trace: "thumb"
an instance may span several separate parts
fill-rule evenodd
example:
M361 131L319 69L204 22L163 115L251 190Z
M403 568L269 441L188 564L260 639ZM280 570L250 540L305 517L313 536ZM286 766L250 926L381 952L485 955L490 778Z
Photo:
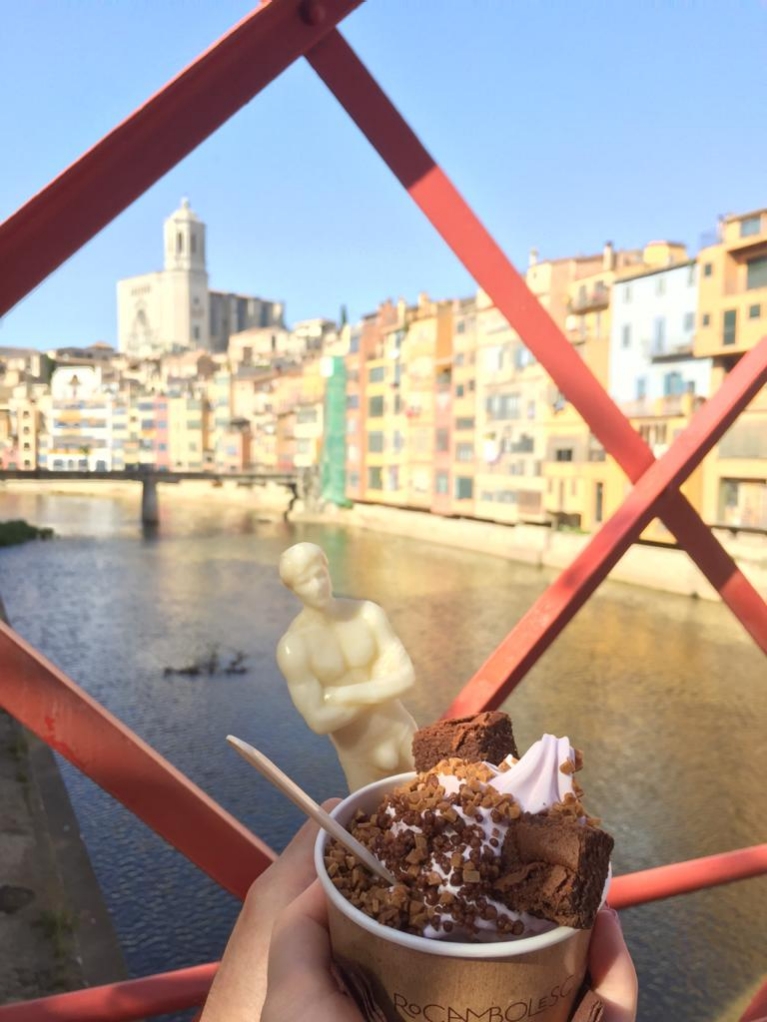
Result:
M353 1001L339 986L334 974L328 929L325 898L317 880L280 915L273 932L268 965L268 994L260 1022L280 1022L292 1018L310 1018L315 1022L364 1022Z
M638 985L635 969L625 942L617 913L612 908L605 908L598 913L592 936L589 953L589 969L593 990L604 1003L604 1022L635 1022L637 1009Z

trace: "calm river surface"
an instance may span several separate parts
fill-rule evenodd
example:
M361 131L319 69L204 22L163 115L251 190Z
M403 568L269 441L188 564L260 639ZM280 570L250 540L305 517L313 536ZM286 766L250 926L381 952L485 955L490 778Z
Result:
M145 537L137 523L138 500L0 493L0 519L19 517L57 529L57 540L0 550L0 590L14 628L270 845L280 850L300 823L300 814L225 745L224 735L234 732L270 755L318 800L343 791L342 776L329 742L310 733L292 707L274 660L275 643L299 609L294 597L279 584L276 567L280 551L301 538L321 543L329 556L337 594L374 599L385 607L416 665L420 686L408 703L420 724L436 717L554 575L501 559L336 527L264 522L252 510L173 504L166 498L159 534ZM545 731L566 735L586 753L586 802L616 837L616 874L764 842L767 697L765 660L727 611L720 606L611 583L605 584L506 703L522 750ZM79 773L63 763L64 776L133 976L214 960L221 953L238 907L233 900ZM621 916L641 979L640 1022L734 1022L765 972L767 880L757 879L630 910ZM242 650L250 669L245 675L163 676L163 667L184 665L216 643L224 654Z

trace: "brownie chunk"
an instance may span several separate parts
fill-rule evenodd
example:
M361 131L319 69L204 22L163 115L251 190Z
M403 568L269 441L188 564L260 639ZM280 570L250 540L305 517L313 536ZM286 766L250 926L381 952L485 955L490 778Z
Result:
M469 762L485 761L497 765L510 754L519 758L513 734L511 719L507 714L495 711L486 711L473 716L438 721L417 731L413 738L412 750L417 772L424 772L431 769L444 758L459 758Z
M510 823L501 851L502 873L495 886L499 897L507 907L575 928L591 928L601 900L614 842L611 836L601 829L559 815L524 814Z

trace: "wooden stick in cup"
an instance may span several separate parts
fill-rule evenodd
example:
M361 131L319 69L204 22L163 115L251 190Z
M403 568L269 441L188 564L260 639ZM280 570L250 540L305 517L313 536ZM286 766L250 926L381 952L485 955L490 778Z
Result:
M377 858L319 805L310 796L263 754L245 742L230 734L226 740L234 749L302 810L371 870L388 884L393 885L397 883L396 879Z

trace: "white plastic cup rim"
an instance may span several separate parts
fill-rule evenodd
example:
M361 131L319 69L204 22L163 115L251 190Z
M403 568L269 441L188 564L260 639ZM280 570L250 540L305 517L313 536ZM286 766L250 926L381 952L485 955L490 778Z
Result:
M558 926L546 932L529 937L499 941L474 943L436 940L400 931L379 923L351 904L338 890L327 875L324 862L324 853L329 835L321 829L315 844L315 866L318 877L328 900L355 924L382 940L422 953L464 959L504 959L523 955L542 950L569 939L580 931L570 927ZM416 776L411 772L386 778L356 791L341 802L331 811L331 815L345 826L359 808L368 813L379 805L385 794ZM610 879L608 875L602 902L606 899Z

